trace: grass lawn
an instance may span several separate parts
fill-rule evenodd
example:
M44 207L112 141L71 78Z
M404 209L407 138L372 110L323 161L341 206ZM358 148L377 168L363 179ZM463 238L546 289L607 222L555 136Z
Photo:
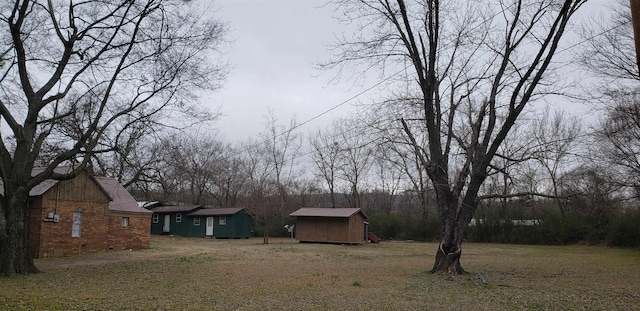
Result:
M42 270L41 274L0 278L0 310L640 310L640 250L629 250L590 246L534 246L467 243L463 245L462 265L470 274L451 281L440 275L426 274L432 265L437 243L385 242L378 244L356 245L301 244L287 239L271 239L271 244L264 245L261 238L242 240L219 240L157 236L152 236L152 249L137 251L117 251L71 258L53 258L36 260L36 265Z

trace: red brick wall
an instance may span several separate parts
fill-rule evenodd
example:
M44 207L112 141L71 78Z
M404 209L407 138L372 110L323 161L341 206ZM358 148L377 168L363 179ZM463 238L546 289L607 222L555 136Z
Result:
M106 250L108 224L107 203L87 202L78 203L80 202L59 201L57 211L59 218L59 222L46 222L42 220L39 241L39 246L36 256L41 257L51 257L75 255L91 252ZM82 214L80 237L72 237L73 215L74 212L81 212ZM56 211L47 206L43 208L45 214Z
M120 213L112 212L110 217L108 247L110 249L116 250L131 249L142 249L150 247L150 232L151 214L147 215L143 215ZM129 217L129 225L125 227L122 224L122 217Z

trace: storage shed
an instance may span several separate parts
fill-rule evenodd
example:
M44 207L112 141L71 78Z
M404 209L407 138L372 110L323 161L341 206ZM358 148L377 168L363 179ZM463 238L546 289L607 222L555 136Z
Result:
M243 208L202 208L187 215L193 227L191 236L202 237L225 238L248 238L251 234L252 220L251 216Z
M298 241L303 242L336 243L356 244L365 242L368 228L367 217L359 208L302 208L289 215L296 218L295 237Z

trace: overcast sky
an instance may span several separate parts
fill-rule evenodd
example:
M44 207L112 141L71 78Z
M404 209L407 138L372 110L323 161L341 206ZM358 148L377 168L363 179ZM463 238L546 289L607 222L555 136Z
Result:
M294 115L300 124L342 103L370 86L373 82L353 86L348 80L340 85L330 84L331 74L322 74L313 64L331 57L326 44L332 42L334 35L344 33L343 26L333 19L331 8L323 7L325 0L216 0L216 15L228 24L230 43L226 55L231 65L231 71L222 88L203 97L202 101L216 107L221 107L223 115L216 125L222 137L230 141L243 141L258 134L264 129L264 116L271 110L277 115L281 123L287 124ZM346 115L355 108L349 102L302 127L301 131L306 132L330 124L331 120ZM372 92L367 92L357 99L363 101L376 96ZM607 0L593 0L592 7L600 7ZM592 15L598 11L588 7L584 14Z
M332 41L334 33L342 33L341 27L332 17L331 9L322 6L325 1L306 0L218 0L220 18L228 24L231 44L226 53L231 64L231 71L222 88L208 95L203 101L222 107L223 116L217 123L217 127L225 138L233 140L243 140L255 136L264 129L264 116L271 110L278 116L280 123L287 124L292 117L296 117L299 124L343 102L360 91L361 87L351 87L351 84L340 85L330 84L331 74L321 74L314 64L327 59L330 55L325 44ZM350 108L348 103L302 128L308 130L328 123L337 116L345 115Z

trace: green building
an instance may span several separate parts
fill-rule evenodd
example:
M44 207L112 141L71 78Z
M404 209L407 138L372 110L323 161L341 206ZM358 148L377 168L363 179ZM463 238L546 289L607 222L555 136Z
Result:
M201 205L170 205L168 206L157 206L150 209L153 211L151 227L151 234L163 235L194 236L191 230L194 230L191 219L187 217L188 214L203 208Z
M204 208L193 212L187 215L191 219L192 227L192 236L199 237L228 238L247 238L251 236L252 218L243 208Z
M159 206L152 208L153 213L151 228L151 234L179 235L179 236L192 237L231 238L247 238L251 236L252 218L243 208L208 208L198 205L178 205L176 206Z

